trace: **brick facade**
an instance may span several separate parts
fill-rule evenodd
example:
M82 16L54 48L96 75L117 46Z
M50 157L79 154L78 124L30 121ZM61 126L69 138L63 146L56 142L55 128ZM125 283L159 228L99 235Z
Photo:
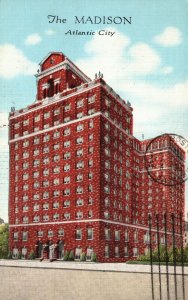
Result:
M184 184L172 186L163 185L152 179L145 168L145 151L150 140L140 141L133 136L133 110L129 102L124 101L106 83L99 75L95 80L91 80L61 53L50 53L41 63L37 76L37 98L35 102L24 109L9 114L10 130L9 134L10 156L9 218L10 228L10 247L14 254L21 252L26 256L33 250L39 257L43 256L48 257L52 254L49 249L54 245L53 257L62 258L66 250L74 251L76 259L80 259L80 253L85 252L89 261L93 250L97 255L98 262L121 262L144 253L148 248L148 213L154 221L156 212L162 216L165 212L184 215ZM180 170L184 170L184 153L176 143L166 138L161 137L158 142L147 153L148 157L154 157L156 168L161 169L161 162L165 163L165 176L172 176L169 170L173 165ZM160 217L160 240L164 244L164 218ZM156 227L152 225L152 236L154 248L156 244ZM180 231L178 220L176 226L176 233ZM170 224L169 218L166 225ZM171 234L169 240L171 244Z

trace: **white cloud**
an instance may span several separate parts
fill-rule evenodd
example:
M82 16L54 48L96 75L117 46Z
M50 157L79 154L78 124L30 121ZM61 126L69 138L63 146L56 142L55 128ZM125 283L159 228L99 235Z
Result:
M76 64L93 79L94 74L100 70L104 76L104 80L118 93L126 100L128 100L132 103L134 110L135 130L142 130L151 136L159 131L163 132L171 129L180 134L185 132L186 120L181 118L183 111L188 108L188 81L181 82L174 84L164 84L163 80L156 82L152 82L152 75L156 74L160 78L162 74L167 75L173 71L173 66L164 66L161 58L157 52L150 45L143 43L132 44L129 38L116 30L116 35L112 38L108 37L101 37L96 34L85 46L87 57L78 60Z
M55 35L56 33L54 30L50 29L49 29L45 31L45 34L49 36Z
M181 32L178 28L174 27L167 27L162 33L154 37L154 41L160 45L164 46L165 47L170 47L178 45L182 42L182 34Z
M34 33L32 34L27 36L25 40L25 44L28 45L35 45L40 43L42 39L40 35L38 33Z
M173 67L171 66L167 66L163 68L162 69L162 74L166 74L164 75L169 74L173 72Z
M36 72L37 68L38 65L32 62L26 57L22 51L11 44L3 44L5 45L0 45L0 77L2 77L8 79L12 78L19 75L32 75Z

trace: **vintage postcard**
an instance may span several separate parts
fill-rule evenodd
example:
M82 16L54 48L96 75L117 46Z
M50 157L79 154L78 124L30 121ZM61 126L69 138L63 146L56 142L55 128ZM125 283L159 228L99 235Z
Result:
M188 0L131 0L103 0L42 0L38 1L20 0L0 0L0 265L3 283L0 289L0 297L7 299L77 299L152 299L188 299L188 187L187 183L188 171L187 159L188 147L188 70L187 63L188 41L187 33L188 21Z

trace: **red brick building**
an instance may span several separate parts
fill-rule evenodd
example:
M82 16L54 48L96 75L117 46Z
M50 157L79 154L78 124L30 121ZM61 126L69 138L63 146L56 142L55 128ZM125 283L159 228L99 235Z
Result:
M66 250L74 252L75 258L79 259L82 252L87 254L88 261L94 251L97 256L97 260L103 262L125 261L147 251L149 238L148 233L148 213L153 219L156 213L164 214L166 212L184 215L184 185L166 186L152 179L145 168L145 151L149 141L139 141L133 135L133 110L129 102L122 100L102 78L101 74L95 76L94 81L89 78L65 56L57 51L46 56L40 64L40 69L37 75L37 92L36 101L24 109L10 113L9 123L10 167L9 212L10 234L10 248L15 258L20 251L26 258L31 251L35 251L37 257L46 256L62 258ZM184 152L176 144L167 138L162 137L146 154L155 158L156 168L160 168L162 160L166 165L163 172L168 172L169 166L177 164L179 169L184 169ZM164 244L164 219L160 218L160 242ZM152 240L155 247L157 241L155 225L152 225ZM179 221L175 230L179 230Z

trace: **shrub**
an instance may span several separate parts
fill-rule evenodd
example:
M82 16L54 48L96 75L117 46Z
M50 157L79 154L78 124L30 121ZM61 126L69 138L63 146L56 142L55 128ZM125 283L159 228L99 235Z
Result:
M91 258L91 259L92 262L96 262L97 260L96 254L97 253L93 252Z
M68 261L69 257L69 252L70 251L66 250L63 260L66 261Z
M18 259L22 259L22 255L20 251L18 254Z
M36 258L35 253L32 249L32 251L30 253L28 258L31 260L34 260Z
M7 256L7 259L12 259L12 252L10 250Z
M83 252L81 255L80 261L86 261L86 254Z
M74 254L73 250L71 250L68 258L69 261L74 261Z

